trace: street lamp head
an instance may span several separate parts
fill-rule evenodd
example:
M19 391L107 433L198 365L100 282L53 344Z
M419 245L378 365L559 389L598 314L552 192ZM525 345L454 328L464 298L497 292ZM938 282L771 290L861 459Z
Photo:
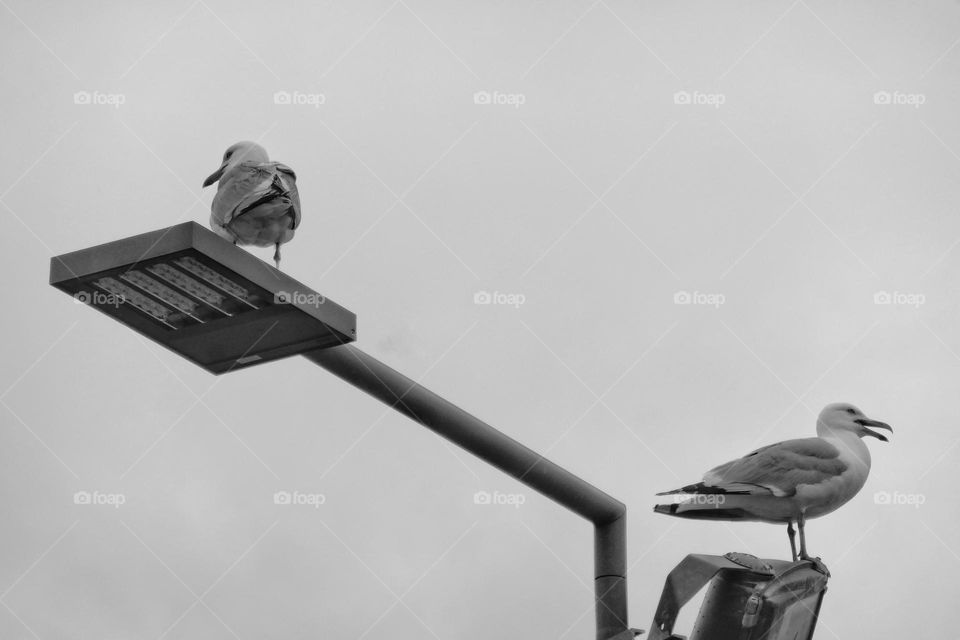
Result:
M356 340L356 315L194 222L189 222L51 258L50 283L81 302L94 307L215 374L221 373L317 349L341 345Z

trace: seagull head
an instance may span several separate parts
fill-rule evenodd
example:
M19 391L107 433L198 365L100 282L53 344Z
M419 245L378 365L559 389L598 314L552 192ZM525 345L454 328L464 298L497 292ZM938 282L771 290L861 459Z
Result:
M871 436L885 442L889 441L887 437L867 427L871 427L892 431L892 427L886 423L868 418L863 412L853 405L848 403L833 403L825 407L819 415L817 423L817 432L819 436L834 435L847 431L855 434L860 437Z
M229 168L243 162L249 161L259 163L264 163L269 161L269 157L265 149L260 145L254 142L248 141L242 141L232 145L225 151L222 162L220 167L203 182L203 187L206 187L218 181Z

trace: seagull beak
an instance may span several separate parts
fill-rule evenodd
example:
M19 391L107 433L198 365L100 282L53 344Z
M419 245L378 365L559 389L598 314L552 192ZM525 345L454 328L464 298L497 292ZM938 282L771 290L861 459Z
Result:
M871 436L885 442L889 442L887 437L866 427L872 427L880 429L884 429L892 432L893 430L891 426L883 422L866 418L858 419L855 422L863 427L863 434Z
M222 176L227 166L226 162L221 165L219 169L204 180L202 187L207 187L218 181Z

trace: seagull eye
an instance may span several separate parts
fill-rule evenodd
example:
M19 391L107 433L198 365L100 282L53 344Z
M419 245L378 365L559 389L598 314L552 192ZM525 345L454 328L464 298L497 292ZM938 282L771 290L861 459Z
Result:
M852 408L849 408L846 410L848 414L854 415L856 414L856 410Z

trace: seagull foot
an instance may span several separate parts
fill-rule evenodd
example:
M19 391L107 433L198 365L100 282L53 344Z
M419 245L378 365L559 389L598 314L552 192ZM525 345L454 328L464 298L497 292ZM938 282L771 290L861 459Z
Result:
M826 566L819 557L811 557L807 555L801 555L800 560L810 562L813 566L813 568L823 574L827 577L831 577L831 573Z

